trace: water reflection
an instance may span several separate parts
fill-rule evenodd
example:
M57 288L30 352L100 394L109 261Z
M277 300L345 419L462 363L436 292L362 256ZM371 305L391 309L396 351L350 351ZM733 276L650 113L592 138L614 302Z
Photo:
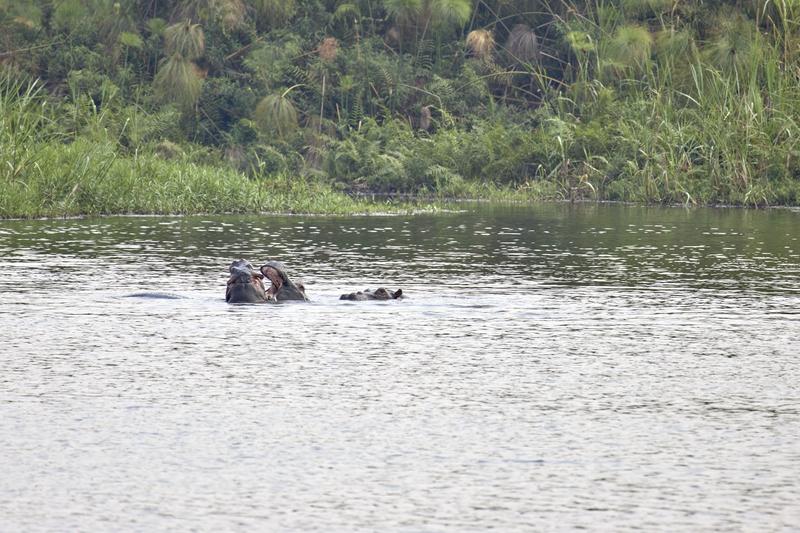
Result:
M0 504L8 530L139 530L209 529L458 531L595 529L624 530L792 529L798 525L800 402L795 344L799 325L800 259L797 240L800 213L787 211L693 210L606 206L539 205L531 207L487 207L412 217L135 217L81 220L0 222L0 332L0 480ZM284 260L314 300L308 305L225 305L226 266L235 257ZM408 299L388 302L339 302L340 293L380 286L403 289ZM125 297L144 290L180 295L180 299Z
M310 275L335 275L342 272L391 276L406 281L424 275L439 283L460 272L468 261L474 262L475 283L502 283L510 276L543 284L654 286L675 285L714 289L791 290L800 256L797 238L798 214L790 211L694 210L609 206L546 206L531 208L490 208L462 213L456 212L410 217L373 217L365 224L364 217L249 217L115 218L91 220L4 222L0 248L5 257L33 253L41 256L57 273L78 266L59 264L60 257L109 262L135 261L135 271L183 268L203 278L220 270L232 257L244 256L257 261L279 256Z

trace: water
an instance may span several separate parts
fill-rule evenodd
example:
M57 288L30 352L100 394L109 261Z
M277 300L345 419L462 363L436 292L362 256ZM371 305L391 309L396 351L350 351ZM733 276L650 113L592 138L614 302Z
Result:
M606 206L537 205L525 207L467 207L461 211L411 217L141 217L43 221L0 221L0 517L0 531L202 530L455 531L648 530L785 531L800 529L800 376L797 343L800 332L800 217L798 211L694 210ZM310 304L226 305L224 295L227 264L240 256L260 264L270 258L283 260L314 301ZM341 302L339 294L381 286L406 292L403 302ZM179 298L129 296L149 291Z

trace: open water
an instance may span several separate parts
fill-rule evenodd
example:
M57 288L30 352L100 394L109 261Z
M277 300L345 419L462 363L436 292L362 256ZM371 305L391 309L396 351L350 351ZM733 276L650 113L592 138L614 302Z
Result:
M800 212L544 204L512 207L465 206L432 215L352 217L276 216L121 217L78 220L0 221L0 531L528 531L798 531L800 517ZM223 301L228 263L241 256L257 264L279 258L305 284L311 304L228 305ZM340 293L381 286L404 289L407 299L387 302L343 302Z

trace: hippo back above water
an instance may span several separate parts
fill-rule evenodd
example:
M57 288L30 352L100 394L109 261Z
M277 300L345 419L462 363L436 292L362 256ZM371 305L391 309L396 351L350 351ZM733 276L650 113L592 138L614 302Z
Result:
M340 300L360 301L371 300L390 300L403 298L402 288L395 291L388 290L382 287L374 291L368 290L355 292L347 294L343 294L340 296Z

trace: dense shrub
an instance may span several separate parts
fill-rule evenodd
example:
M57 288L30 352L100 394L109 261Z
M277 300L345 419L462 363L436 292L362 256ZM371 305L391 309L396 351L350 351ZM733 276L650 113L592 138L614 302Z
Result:
M559 197L693 203L730 202L753 205L797 202L800 176L800 102L798 36L794 13L777 4L626 2L535 3L520 1L491 4L432 0L419 3L249 0L136 2L49 0L14 2L0 0L0 68L5 74L4 153L10 153L3 171L15 187L33 175L29 162L50 157L56 167L73 168L53 147L62 142L68 155L95 146L121 160L181 161L237 173L243 181L258 183L279 175L355 191L467 194L503 187ZM74 189L49 177L37 180L39 195L90 202L91 188L86 182ZM10 89L23 94L30 79L40 91L15 112ZM31 114L36 132L18 136L9 117Z

